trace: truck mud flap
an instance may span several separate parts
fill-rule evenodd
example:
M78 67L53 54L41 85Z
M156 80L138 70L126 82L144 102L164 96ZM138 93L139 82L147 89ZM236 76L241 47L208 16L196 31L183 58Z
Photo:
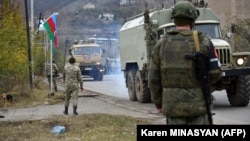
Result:
M222 70L222 76L234 76L245 75L249 75L250 73L250 67L245 68L233 69L226 70Z

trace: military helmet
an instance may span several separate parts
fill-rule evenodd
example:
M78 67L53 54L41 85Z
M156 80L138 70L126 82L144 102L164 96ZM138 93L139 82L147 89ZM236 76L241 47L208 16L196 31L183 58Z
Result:
M172 17L170 18L177 19L189 19L193 21L194 21L198 18L199 14L199 10L195 8L195 7L191 2L187 1L181 1L177 3L174 7L172 13Z

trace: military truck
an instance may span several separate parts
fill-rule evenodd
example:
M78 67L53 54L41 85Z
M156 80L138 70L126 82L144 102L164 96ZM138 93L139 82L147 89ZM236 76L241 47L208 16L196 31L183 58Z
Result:
M78 40L80 41L75 41L75 43L70 47L69 52L70 56L72 56L76 59L76 63L78 63L81 70L82 75L85 76L93 77L93 79L99 81L103 81L103 71L104 71L102 58L103 52L99 44L94 43L94 41L92 40Z
M168 31L175 28L171 16L172 8L166 9L159 9L147 10L143 13L130 18L124 24L119 31L120 37L120 47L121 65L121 69L124 73L125 81L129 96L131 101L138 101L141 103L151 102L150 90L148 86L148 72L149 62L153 48L156 43ZM250 52L233 52L229 43L225 40L223 40L220 25L220 18L209 8L196 2L195 5L199 9L200 15L196 21L194 29L199 30L207 34L211 39L219 56L219 59L221 63L222 77L217 83L217 85L213 87L214 91L218 91L225 90L227 94L228 100L231 106L246 106L249 104L250 94L250 68L245 66L249 58Z
M104 71L104 75L112 74L120 72L120 64L119 59L120 61L119 52L119 40L116 38L103 38L100 37L96 38L88 38L89 40L93 40L102 47L103 51L103 61Z

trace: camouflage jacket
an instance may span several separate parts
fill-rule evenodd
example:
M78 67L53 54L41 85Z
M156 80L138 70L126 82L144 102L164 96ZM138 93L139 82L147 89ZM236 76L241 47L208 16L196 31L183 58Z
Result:
M59 70L56 64L54 63L52 63L52 71L52 75L55 75L59 73ZM46 74L47 76L51 74L51 65L49 64L47 64L46 67Z
M66 86L69 85L74 85L78 86L80 83L80 87L84 86L83 85L83 82L81 73L80 69L78 65L68 63L64 68L63 73L63 80L66 81Z
M176 60L177 56L185 57L184 52L191 53L195 53L195 47L193 37L193 31L189 30L175 30L168 33L165 37L161 38L159 42L155 45L149 67L149 85L151 93L151 97L153 102L158 109L162 109L163 114L169 117L185 117L201 115L206 113L206 108L201 86L195 75L194 77L195 72L191 72L196 69L189 69L184 72L179 72L177 68L176 71L170 71L166 68L176 67L180 69L183 65L185 69L187 61L184 61L181 63ZM203 53L209 56L211 48L211 41L203 33L199 33L200 48ZM219 67L218 69L219 71L210 70L209 73L214 76L211 81L214 82L221 78ZM191 73L192 78L183 78L190 73ZM174 42L168 40L174 37ZM186 82L190 82L190 84L185 84ZM215 75L212 74L215 73ZM187 87L184 86L187 85Z

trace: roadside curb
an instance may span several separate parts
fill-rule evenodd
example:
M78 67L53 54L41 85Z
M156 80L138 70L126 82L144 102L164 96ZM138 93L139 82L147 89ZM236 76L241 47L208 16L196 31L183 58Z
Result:
M119 104L119 100L123 100L121 99L112 97L112 96L105 95L102 93L94 91L89 89L85 89L85 90L93 93L97 93L97 95L95 95L97 99L101 100L108 103L122 108L127 109L134 111L140 112L142 113L154 115L156 117L163 117L163 115L159 115L159 113L154 113L149 111L137 109L137 108L130 107L128 106L131 102L132 101L128 101L128 104L124 105L126 104ZM85 95L84 93L83 95ZM92 95L91 93L90 95Z

